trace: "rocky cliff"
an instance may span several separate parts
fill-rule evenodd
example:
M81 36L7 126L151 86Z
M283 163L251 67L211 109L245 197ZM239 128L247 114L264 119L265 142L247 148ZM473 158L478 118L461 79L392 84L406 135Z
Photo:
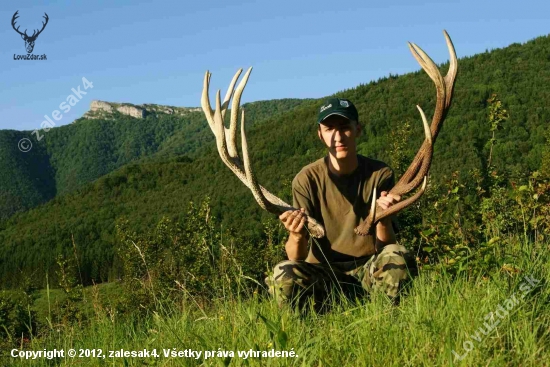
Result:
M116 112L136 118L143 118L148 115L169 114L184 115L193 112L201 111L201 108L196 107L179 107L150 104L135 105L128 103L117 103L93 100L90 106L90 110L85 113L83 117L88 119L109 118Z

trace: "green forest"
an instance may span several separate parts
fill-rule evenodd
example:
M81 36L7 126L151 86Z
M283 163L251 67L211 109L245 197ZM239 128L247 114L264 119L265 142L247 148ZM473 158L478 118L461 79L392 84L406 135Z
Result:
M14 214L40 205L58 195L69 193L128 163L155 155L159 157L171 157L186 154L194 155L206 144L210 143L210 135L201 112L191 112L183 116L178 116L161 113L141 119L134 118L115 112L106 120L81 118L68 125L33 134L27 131L0 130L0 163L2 171L7 174L0 178L0 218L7 218ZM249 103L245 106L250 124L294 107L304 101L293 99L285 99L274 101ZM17 143L22 138L32 139L33 147L29 152L20 152ZM38 142L36 136L41 136Z
M221 233L227 231L237 240L264 252L265 246L284 235L275 218L258 207L249 191L233 175L219 159L212 134L202 113L194 112L182 117L161 114L140 119L115 114L112 119L80 119L69 125L51 129L40 142L35 142L32 151L24 154L17 149L17 141L31 132L0 131L0 163L3 174L0 179L0 279L5 288L17 287L27 278L44 288L45 274L55 283L58 256L77 254L83 284L101 283L123 277L124 270L117 259L116 250L122 236L147 234L164 221L178 223L188 221L191 202L197 205L207 202L212 225ZM427 203L449 199L449 211L462 210L464 220L476 228L484 218L468 214L467 208L479 208L488 192L526 187L523 191L533 193L543 176L532 177L533 172L543 172L548 148L548 127L550 112L546 102L550 96L550 37L544 36L533 40L465 58L459 58L459 69L452 106L436 142L428 192L422 202L426 211L410 210L402 215L403 233L414 244L434 238L436 217L443 223L448 213L437 212L432 222L421 217L432 210ZM386 77L339 92L335 96L351 99L357 107L364 132L359 142L359 153L388 162L398 172L412 158L423 140L423 129L415 105L419 104L430 117L435 101L435 88L426 74L421 70L407 75ZM303 166L323 156L325 151L315 134L317 109L322 100L313 99L303 100L287 99L249 103L243 106L247 112L247 134L253 164L261 184L284 199L290 200L290 182ZM502 121L491 120L489 112L497 107L504 111ZM254 275L261 277L261 264L252 269ZM461 234L463 242L467 242L474 231ZM532 229L538 234L542 228L538 221ZM457 199L442 195L449 192L461 196ZM442 74L446 71L446 64L441 66Z

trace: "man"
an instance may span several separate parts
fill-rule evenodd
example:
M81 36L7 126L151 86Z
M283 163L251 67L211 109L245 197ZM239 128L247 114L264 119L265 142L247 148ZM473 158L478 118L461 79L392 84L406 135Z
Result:
M356 295L378 289L383 291L395 300L403 283L415 269L414 259L404 246L397 244L391 219L382 220L377 224L374 235L359 236L354 233L354 228L368 215L374 187L380 195L376 204L385 209L400 201L400 197L387 193L394 185L393 172L386 164L357 154L357 139L362 131L356 107L348 99L330 98L319 108L317 137L328 147L328 155L303 168L292 181L293 206L301 210L288 211L280 215L280 219L290 234L285 247L288 259L275 266L273 275L265 279L271 294L276 297L279 304L289 301L302 305L312 297L317 310L321 307L332 289L340 290L347 295ZM327 235L320 239L314 239L308 250L309 235L305 225L308 215L324 225Z

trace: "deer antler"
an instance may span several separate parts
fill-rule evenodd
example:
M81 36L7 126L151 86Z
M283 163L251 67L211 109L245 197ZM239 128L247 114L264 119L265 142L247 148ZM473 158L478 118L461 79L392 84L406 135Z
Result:
M388 192L397 195L404 195L417 188L423 180L422 187L412 196L384 210L376 207L376 190L373 195L371 210L366 219L355 229L355 234L366 236L375 226L381 220L402 210L418 200L425 190L428 172L430 167L433 153L433 146L451 103L454 85L457 73L457 59L455 49L449 36L445 30L444 32L450 56L450 66L447 74L444 78L433 61L421 48L413 43L408 43L412 54L435 84L437 98L435 110L432 120L431 127L428 127L426 118L421 108L417 106L423 120L426 138L409 167L395 186Z
M36 39L41 32L43 31L47 24L49 20L47 13L42 17L45 18L45 22L41 22L43 23L42 29L38 30L34 30L33 34L30 36L27 35L26 30L23 33L19 31L19 27L18 25L16 29L16 19L20 18L19 17L18 12L17 10L12 17L12 21L11 23L14 30L26 39L31 40Z
M36 39L41 32L43 31L47 24L49 20L47 13L44 13L46 14L42 17L45 18L45 22L43 22L43 26L41 30L37 32L37 30L34 30L33 35L28 38L32 39Z
M241 125L241 140L243 160L238 157L236 139L237 123L241 97L251 72L253 68L249 68L235 91L234 87L243 69L238 70L231 82L223 103L220 102L220 91L218 90L216 96L216 110L212 110L209 99L209 86L211 74L207 71L204 78L201 106L211 129L215 136L218 151L222 160L231 170L251 191L261 208L277 215L289 210L297 210L268 191L257 182L250 163L244 125L244 110L242 110ZM325 231L322 225L313 218L308 216L307 226L312 235L317 238L325 237ZM224 126L224 120L230 100L233 96L229 129Z
M16 29L16 19L19 18L18 13L18 11L16 11L13 16L12 19L11 23L14 30L22 36L26 36L29 37L26 35L26 31L25 29L25 33L20 32L19 29L19 25Z

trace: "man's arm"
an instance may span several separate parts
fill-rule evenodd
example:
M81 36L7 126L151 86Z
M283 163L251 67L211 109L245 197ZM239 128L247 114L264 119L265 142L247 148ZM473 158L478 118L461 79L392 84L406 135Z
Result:
M387 209L401 200L401 196L390 194L387 193L394 187L395 181L393 171L389 168L383 171L381 180L378 186L380 196L377 200L377 205L383 209ZM376 242L375 246L377 252L387 245L396 243L396 237L393 225L393 220L394 216L390 216L380 221L376 227Z
M392 218L391 216L382 220L377 224L376 229L376 250L379 250L388 244L392 244L396 243L396 236L393 227L392 222ZM400 201L401 197L397 195L388 194L386 191L382 191L380 198L377 199L377 203L382 209L386 209L390 207L396 203Z
M292 182L292 188L293 204L294 208L300 208L300 210L288 211L284 213L279 217L282 222L289 233L288 239L285 245L285 249L289 260L305 260L308 254L308 244L309 234L305 227L307 220L307 216L313 214L313 206L310 194L311 190L307 178L304 176L297 175Z
M304 208L301 208L301 210L289 211L282 213L279 218L289 232L289 237L285 245L285 249L289 260L303 260L307 257L308 251L307 244L308 246L308 234L304 227L307 217Z

